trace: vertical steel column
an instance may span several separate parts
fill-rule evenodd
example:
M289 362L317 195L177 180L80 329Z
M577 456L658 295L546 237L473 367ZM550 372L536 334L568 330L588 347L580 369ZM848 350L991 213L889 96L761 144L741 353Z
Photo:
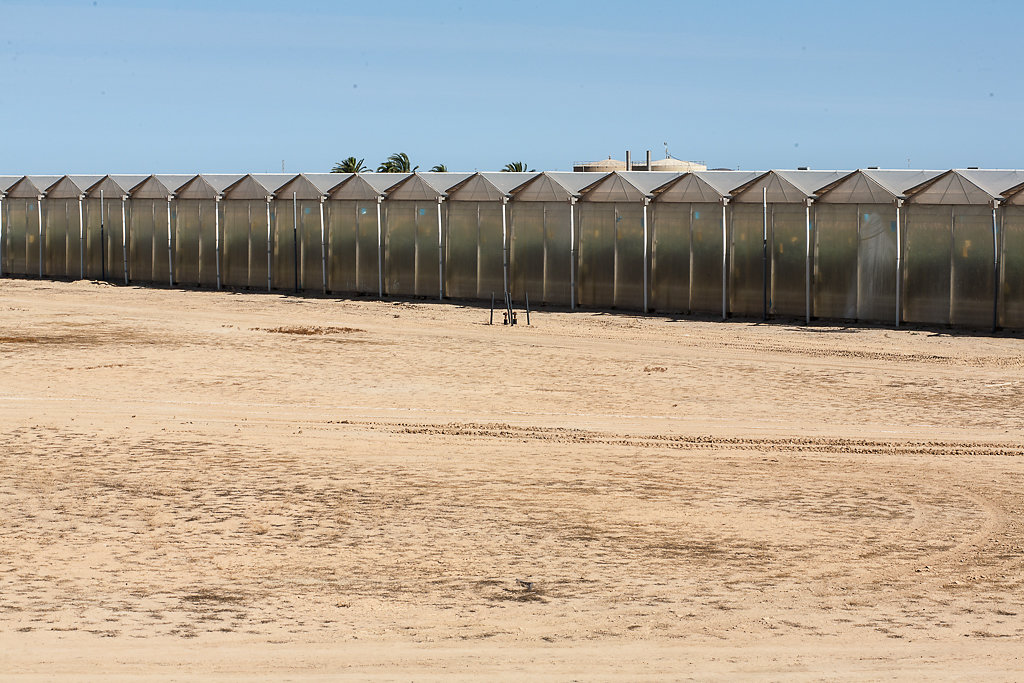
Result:
M122 195L121 211L122 215L122 246L123 268L125 284L129 284L129 275L127 253L127 224L126 217L127 213L126 208L126 203L128 199L128 195Z
M105 218L104 191L101 188L100 193L100 239L101 261L101 279L106 281L106 251Z
M85 194L80 194L78 200L80 239L80 243L79 247L80 255L80 279L84 279L84 253L85 249L84 236L84 216L83 203L85 198ZM2 236L0 236L0 243L2 243Z
M378 294L379 298L383 299L383 247L381 213L381 206L384 196L378 195L376 199L377 211L377 233L378 241L377 245L378 265Z
M998 328L999 279L1000 256L999 243L999 236L997 218L997 209L999 205L999 200L994 200L992 204L992 229L994 256L993 270L994 280L993 318L992 329L994 333Z
M220 223L219 219L220 213L220 205L223 198L222 194L218 193L215 199L215 257L216 279L216 289L221 290L221 264L220 231Z
M763 289L762 296L762 320L767 320L768 310L768 229L767 188L763 187L763 237L762 260Z
M274 195L268 195L266 198L266 217L268 225L267 228L267 267L268 271L267 276L267 290L269 293L272 289L272 238L271 215L271 203Z
M811 216L810 212L813 199L809 198L806 200L805 213L806 224L805 249L805 310L806 324L810 324L812 306L811 291L811 245L812 229Z
M577 253L575 233L574 211L574 207L576 203L576 197L572 196L569 201L570 207L570 284L571 310L576 310L576 267Z
M650 201L650 197L644 197L643 204L643 217L642 221L643 243L643 312L647 314L649 307L649 247L648 242L649 238L648 219L648 206Z
M0 192L0 277L4 276L3 275L4 251L4 243L5 237L4 228L4 224L3 201L7 194Z
M439 300L443 300L444 296L443 263L443 241L442 218L442 212L441 205L443 201L444 197L438 197L437 202L437 216L438 238L438 262L439 284Z
M727 320L727 287L728 269L727 265L728 243L727 218L727 206L730 198L722 197L722 217L721 226L722 230L721 283L722 320ZM691 240L691 254L693 248Z
M172 194L167 197L167 220L168 226L167 241L169 276L169 286L174 287L174 285L172 239L172 202L174 195Z
M900 327L902 306L902 246L901 223L901 208L903 204L903 199L896 199L896 273L895 296L895 327Z
M322 284L324 295L328 290L326 265L327 257L324 211L324 204L326 199L326 195L321 195L319 203L320 221L321 245Z
M298 222L297 199L297 192L293 192L293 261L294 283L294 289L297 293L300 289L299 284L299 276L300 264L299 249L297 229Z
M38 232L38 237L39 243L38 250L39 266L38 270L40 280L43 276L43 266L44 250L43 248L44 232L42 212L42 200L45 195L41 194L37 196Z
M509 239L507 231L507 205L509 198L507 195L502 195L502 229L503 251L503 280L504 292L507 298L509 292Z

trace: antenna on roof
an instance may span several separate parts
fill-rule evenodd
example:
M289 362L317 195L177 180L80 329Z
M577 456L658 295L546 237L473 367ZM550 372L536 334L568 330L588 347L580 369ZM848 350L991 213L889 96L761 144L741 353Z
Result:
M285 171L285 160L282 160L281 163L281 172L284 173Z
M668 148L668 144L667 142L663 142L663 144L665 148L665 157L666 159L671 158Z

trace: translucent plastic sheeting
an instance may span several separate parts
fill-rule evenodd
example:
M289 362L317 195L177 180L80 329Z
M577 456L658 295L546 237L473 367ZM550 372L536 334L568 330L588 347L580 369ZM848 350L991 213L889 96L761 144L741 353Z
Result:
M296 240L300 239L297 233L299 222L293 221L293 210L298 210L298 202L288 198L274 200L272 210L273 215L272 228L272 285L275 290L297 291L301 288L299 254L296 248Z
M216 286L221 256L219 244L223 245L223 218L218 219L218 215L223 213L220 203L213 200L197 200L198 204L199 231L200 235L199 244L200 257L199 262L199 271L200 283L205 286Z
M857 206L858 234L857 257L857 319L867 321L890 322L895 320L896 306L897 208L892 204L862 204Z
M999 325L1010 329L1024 329L1024 206L1010 206L1001 208L1002 216L1000 229L1001 237L1000 278L999 285Z
M995 278L993 222L992 208L984 206L953 206L953 233L951 283L950 322L954 325L987 329L995 324Z
M615 298L616 222L618 217L615 203L595 202L579 204L579 246L578 297L580 305L594 307L610 307L614 305Z
M644 272L646 267L643 220L644 206L640 203L616 203L614 204L615 212L615 234L614 297L611 305L617 308L643 310L644 302Z
M504 246L502 228L502 206L500 202L478 202L479 227L476 290L475 296L479 299L488 299L491 293L499 294L504 289ZM450 202L448 208L450 221L451 211L460 202ZM506 233L508 228L508 217L506 212Z
M3 271L5 275L38 275L38 253L34 258L28 253L33 250L38 251L38 208L36 199L9 197L3 201L4 219L4 264ZM36 264L36 270L31 270L32 264Z
M119 197L112 200L89 197L83 202L86 221L86 278L123 282L124 270L122 240L122 203Z
M528 292L532 301L562 305L571 305L571 266L572 252L570 224L571 205L567 202L554 202L512 201L507 208L510 234L510 288L515 299L523 299Z
M460 298L474 298L478 296L478 269L480 242L480 202L456 201L449 206L448 214L446 262L445 270L446 278L446 289L449 296Z
M418 259L417 226L418 219L427 220L426 207L416 205L424 203L412 201L393 201L384 203L385 237L385 289L388 294L402 296L416 296L416 267ZM424 211L423 215L418 215L420 210Z
M167 282L167 254L166 250L167 238L167 200L134 199L129 202L129 228L128 235L129 257L129 276L131 281L144 283Z
M298 200L299 231L298 229L299 248L300 287L307 291L324 291L324 248L326 244L322 244L320 200ZM326 213L324 214L323 239L326 240Z
M814 244L813 309L814 316L830 318L853 319L858 317L857 303L858 295L858 230L860 210L857 204L823 204L814 205Z
M223 221L222 262L222 283L228 286L267 289L267 203L263 200L239 200L222 200Z
M429 201L415 201L415 210L414 214L416 239L415 260L415 295L430 297L439 295L439 264L442 257L440 246L443 235L439 239L438 218L438 203ZM442 223L445 206L442 209Z
M651 239L651 289L650 306L656 311L667 311L686 312L689 308L690 234L691 204L671 202L659 203L655 202L647 209Z
M77 199L58 198L44 200L44 257L43 272L46 277L57 278L78 278L80 271L79 256L79 216Z
M910 204L904 206L903 318L909 322L933 324L948 324L950 320L950 300L952 225L953 207L949 205L928 205Z
M378 251L377 206L375 201L363 201L340 200L327 202L325 208L329 225L329 237L328 286L331 291L345 292L378 293Z
M783 316L804 316L807 310L806 301L806 252L807 248L806 207L799 204L784 204L776 203L768 205L769 217L769 241L771 248L770 289L770 313Z
M174 253L175 282L185 286L196 286L202 284L200 273L202 269L200 255L203 246L200 240L203 208L215 204L209 200L187 199L174 200L173 215L175 255Z
M547 258L545 220L547 202L511 202L508 208L510 229L510 288L513 294L520 295L525 291L534 292L534 301L549 302L545 286ZM567 266L571 255L567 253L565 257Z
M762 316L765 293L763 282L763 213L761 205L755 204L737 203L729 206L729 221L731 236L730 251L729 298L729 309L732 314L743 316Z
M493 293L500 302L504 289L502 207L501 201L451 201L447 206L446 259L445 264L446 293L453 297L488 299Z
M722 310L722 287L723 213L721 204L713 203L689 203L690 226L689 311L695 312L721 314Z
M294 290L321 291L323 287L323 265L321 245L320 200L282 198L274 200L273 238L273 288L281 290Z

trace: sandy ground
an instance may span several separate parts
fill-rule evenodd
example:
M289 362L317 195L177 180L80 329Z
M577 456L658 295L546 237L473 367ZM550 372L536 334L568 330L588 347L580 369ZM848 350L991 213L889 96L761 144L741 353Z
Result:
M592 313L534 312L531 327L487 326L488 310L451 304L343 300L1 280L0 296L0 678L8 680L298 680L311 679L753 680L1020 679L1024 669L1024 339L918 330L714 322Z

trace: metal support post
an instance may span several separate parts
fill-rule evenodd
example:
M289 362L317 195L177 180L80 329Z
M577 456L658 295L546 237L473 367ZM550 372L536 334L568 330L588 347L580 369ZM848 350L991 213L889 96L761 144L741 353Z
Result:
M999 200L993 200L992 217L993 257L994 296L993 303L993 314L992 329L994 333L998 329L999 319L998 313L999 299L1000 254L999 241L999 232L997 218L997 209L999 205Z
M383 237L381 217L381 205L383 200L383 196L378 195L376 199L377 233L378 279L378 297L382 299L383 295Z
M297 192L293 192L293 262L294 284L294 289L297 293L300 289L299 285L300 279L300 268L299 245L297 228L298 224Z
M443 201L443 197L438 197L437 204L438 249L438 262L439 284L439 300L443 300L444 296L443 261L443 241L442 218L442 210L441 205Z
M727 265L728 243L727 220L727 206L729 198L722 197L722 216L721 220L722 240L721 269L721 290L722 320L726 320L728 311L727 306L727 290L728 270Z
M272 234L271 211L272 195L267 195L266 200L267 238L266 244L267 248L267 292L272 291Z
M78 200L80 243L79 247L80 255L80 279L84 279L84 254L85 250L84 235L84 214L83 203L85 198L85 194L80 194ZM0 243L2 243L2 236L0 236Z
M903 200L897 198L896 203L896 271L895 294L895 326L898 328L901 322L902 300L902 242L901 219L901 211Z
M502 231L503 253L503 275L504 291L507 295L510 289L509 276L509 240L507 228L507 205L509 199L507 195L502 195Z
M643 237L643 312L647 313L649 309L649 273L650 267L649 248L648 209L650 198L644 196L643 207L642 227Z
M805 210L806 214L805 259L805 323L809 325L812 311L811 284L812 235L811 206L814 200L809 198L806 202Z
M4 231L4 224L3 201L6 197L6 193L0 193L0 277L3 277L4 249L5 234Z
M768 312L768 223L767 190L766 186L763 190L763 234L762 257L762 276L763 281L762 304L762 320L767 320Z
M38 233L38 239L39 243L38 248L38 271L40 280L43 276L44 251L43 247L44 235L42 201L45 195L43 194L37 195Z
M174 281L173 251L172 246L172 205L173 195L168 195L167 202L167 221L168 225L167 238L168 268L169 266L169 286L174 287Z
M100 189L100 240L101 262L101 279L106 281L106 256L105 215L104 191Z
M327 195L321 195L319 203L320 222L322 280L323 293L326 294L328 289L326 263L327 259L326 237L324 211L325 202Z
M216 281L216 289L221 290L221 264L220 231L220 207L223 195L218 193L215 199L215 259Z
M577 253L574 216L574 208L576 201L576 197L574 196L569 199L570 209L570 252L571 256L570 263L570 284L571 310L575 310L577 297L576 292L577 288L576 283L576 269Z
M122 195L121 202L122 224L122 252L124 279L126 286L129 282L129 274L127 252L127 217L126 204L128 199L128 195Z

